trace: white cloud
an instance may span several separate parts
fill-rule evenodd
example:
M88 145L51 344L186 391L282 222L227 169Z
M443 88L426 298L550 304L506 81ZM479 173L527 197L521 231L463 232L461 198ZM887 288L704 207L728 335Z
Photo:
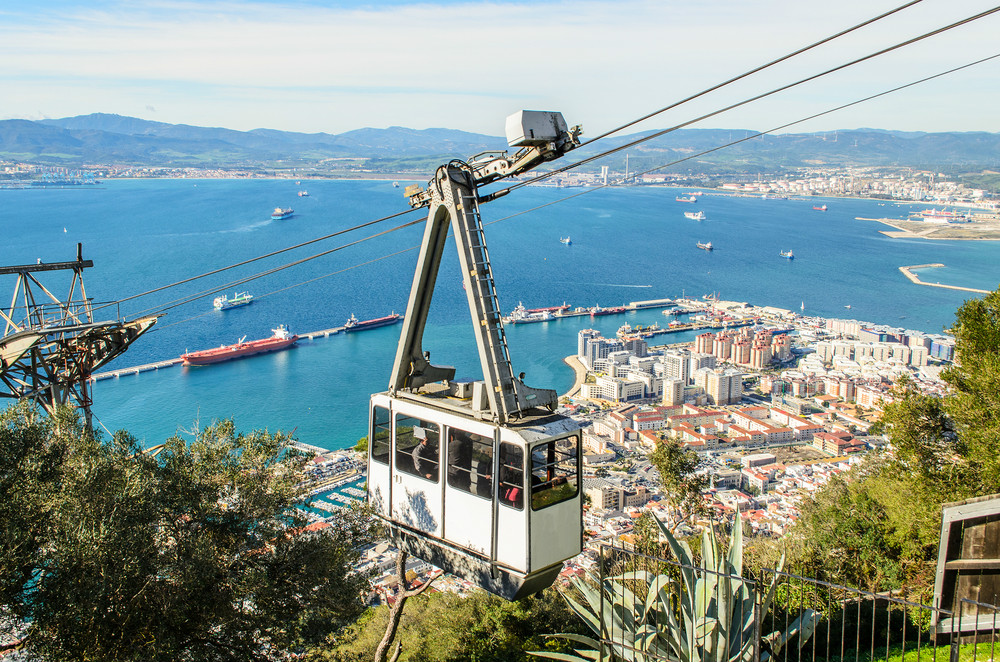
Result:
M29 7L21 17L8 13L0 30L0 82L5 90L7 115L24 117L40 108L51 117L100 111L142 116L156 111L158 120L248 129L257 127L336 132L364 126L442 126L500 134L503 116L520 107L561 109L570 122L583 121L592 134L669 103L894 6L848 0L818 11L818 5L784 0L696 2L626 0L622 2L576 2L405 4L375 8L327 8L295 3L175 3L65 6L51 19ZM809 85L780 99L713 119L706 125L764 128L991 53L1000 16L989 19ZM821 120L817 128L862 126L934 130L963 129L1000 130L1000 121L988 108L996 106L996 86L975 81L995 75L998 64L990 64L989 74L966 73L885 102ZM664 126L815 72L984 9L989 4L978 0L962 3L926 3L696 104L648 124Z

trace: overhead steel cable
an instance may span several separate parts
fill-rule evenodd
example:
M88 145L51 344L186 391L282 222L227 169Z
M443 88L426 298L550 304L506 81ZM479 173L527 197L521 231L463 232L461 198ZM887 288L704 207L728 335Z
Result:
M773 133L792 126L856 105L965 69L1000 57L1000 52L966 64L955 67L851 102L763 131L754 133L743 138L722 144L712 148L701 151L649 169L637 172L636 175L643 175L682 163L731 146L759 138L764 135ZM499 218L483 224L490 225L541 209L600 190L611 187L611 184L602 184L571 195Z
M1000 6L998 6L961 20L904 41L810 76L743 100L668 128L664 129L585 159L539 175L529 180L521 181L506 188L495 191L487 195L484 199L491 199L505 195L524 186L541 181L589 163L712 117L828 75L950 30L999 12Z
M909 82L878 93L874 94L759 132L717 146L649 169L637 172L637 175L646 174L669 167L745 142L848 108L989 61L1000 58L1000 52L974 61ZM308 261L423 222L425 219L417 219L410 222L337 247L321 253L301 259L226 285L223 289L248 282ZM281 288L255 298L262 298L336 275L420 248L415 245L404 249ZM605 184L568 196L484 223L490 225L500 222L610 187ZM162 310L174 308L218 290L210 290L171 303ZM211 313L207 312L165 326L174 326Z
M862 28L917 4L923 0L912 0L900 6L815 42L809 45L758 66L723 82L719 83L660 109L628 122L581 143L580 148L619 132L660 114L703 96L780 63Z
M103 304L94 308L96 310L122 303L155 293L242 266L338 236L399 217L417 210L409 209L369 221L341 230L265 254L165 285L117 300ZM207 293L211 293L226 288L217 288ZM239 284L247 281L235 281Z
M557 169L492 193L486 199L491 199L528 185L592 162L700 121L849 67L987 16L1000 11L1000 7L996 7L929 32L792 83L771 90L685 122L606 151L578 162ZM243 261L102 305L101 308L118 304L145 296L289 251L404 215L417 210L409 209L304 242ZM722 84L710 88L716 89L811 48L908 7L921 0L914 0L891 11L809 46ZM209 290L192 297L186 297L179 303L171 302L165 310L227 288L231 285ZM279 270L339 250L344 247L340 247L282 266ZM233 281L238 285L274 272L270 270L249 278ZM584 143L590 144L614 131ZM683 101L662 110L679 106ZM627 127L646 118L640 118ZM662 111L645 116L650 117ZM669 164L656 168L668 167Z
M892 15L923 1L924 0L912 0L902 5L773 60L684 99L606 132L582 143L581 146L587 145L669 110L782 62ZM231 265L217 269L102 305L98 309L122 303L228 270L337 236L341 234L394 218L415 210L406 210L401 212L365 223L350 228ZM589 160L580 163L579 165L589 162Z
M319 253L296 260L250 276L227 283L225 286L213 288L169 302L163 305L149 308L138 313L137 317L154 313L163 313L171 309L191 302L218 291L241 285L304 263L359 244L372 239L424 222L425 219L421 218L409 222L327 250ZM378 221L373 221L364 225L367 225Z

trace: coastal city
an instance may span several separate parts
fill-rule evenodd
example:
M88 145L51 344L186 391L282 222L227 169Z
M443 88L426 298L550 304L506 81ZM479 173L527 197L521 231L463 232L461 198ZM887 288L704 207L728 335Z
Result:
M577 311L564 306L536 309L517 308L508 318L516 323L540 323L572 314L611 315L637 309L663 308L663 322L637 328L625 323L611 339L590 328L578 332L577 352L564 360L577 374L573 388L561 397L561 412L575 419L583 431L584 552L564 565L562 579L581 575L596 562L599 545L610 541L627 546L635 544L634 523L646 511L690 535L714 523L731 523L738 512L756 535L780 537L798 518L801 504L835 475L846 472L867 453L881 449L886 439L868 433L885 403L893 401L893 387L904 381L926 394L943 394L941 372L953 360L954 340L949 336L871 324L851 319L829 319L804 315L799 311L707 298L637 301L620 308ZM323 528L325 515L362 494L366 456L353 451L318 453L311 464L310 491L319 495L309 511L316 528ZM682 521L670 506L648 456L668 438L698 455L697 474L705 477L700 514ZM376 571L372 599L390 594L396 583L394 549L384 542L365 550L365 569ZM434 576L437 590L470 591L473 586L418 559L409 559L408 574L426 581ZM693 341L659 344L673 332L701 330Z
M760 196L815 196L854 197L958 205L996 212L999 203L987 190L967 186L953 178L934 171L905 167L839 167L794 169L795 176L768 176L647 173L614 172L604 165L598 172L565 172L534 185L565 187L601 186L705 186L705 179L720 180L713 187L713 193ZM293 179L328 178L329 174L308 168L296 168L287 170L95 165L75 169L67 167L0 161L0 188L19 188L53 186L98 185L102 180L148 178L235 179ZM362 179L426 179L426 172L385 173L365 167L364 159L343 159L352 165L336 173L336 177Z

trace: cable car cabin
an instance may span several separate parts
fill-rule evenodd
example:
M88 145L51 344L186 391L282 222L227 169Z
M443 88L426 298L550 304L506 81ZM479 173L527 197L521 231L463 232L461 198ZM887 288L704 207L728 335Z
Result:
M387 392L371 396L367 495L369 503L385 521L400 548L509 600L523 597L549 586L558 574L562 563L582 550L582 502L580 490L580 425L554 412L559 403L555 390L528 387L512 369L479 208L479 187L504 177L520 174L579 145L580 128L567 129L560 112L524 111L508 119L509 144L522 147L514 154L486 153L439 167L425 189L413 184L404 191L413 207L428 206L428 216ZM454 381L455 367L431 364L421 342L449 228L454 236L484 380L472 383Z
M449 399L447 410L383 393L371 396L367 500L388 524L395 542L408 552L509 600L524 597L551 585L566 561L582 551L582 504L580 480L580 425L569 418L543 411L502 427L482 420L455 410L456 399L443 390L440 397Z

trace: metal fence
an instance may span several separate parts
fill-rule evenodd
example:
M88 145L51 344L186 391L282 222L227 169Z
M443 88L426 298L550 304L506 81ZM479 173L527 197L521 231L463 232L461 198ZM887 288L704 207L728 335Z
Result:
M769 569L753 577L719 573L705 567L686 565L615 546L602 546L597 571L599 606L595 611L599 660L695 662L876 662L975 662L993 660L1000 623L1000 607L963 599L957 619L949 611L904 599L894 592L874 593Z

